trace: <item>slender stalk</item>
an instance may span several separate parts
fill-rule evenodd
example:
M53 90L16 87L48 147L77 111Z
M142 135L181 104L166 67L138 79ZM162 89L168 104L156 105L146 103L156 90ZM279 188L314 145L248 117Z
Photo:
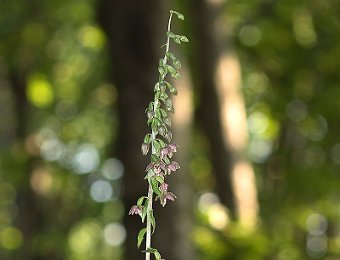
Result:
M146 224L146 250L151 247L151 216L153 197L153 192L151 184L151 179L150 181L151 176L148 176L149 189L148 190L148 206L146 218L147 223ZM170 38L171 37L167 36L166 48L165 53L163 60L165 65L167 62L167 57L166 53L169 51L170 45ZM167 32L170 33L171 29L171 26L172 14L171 12L168 22ZM159 100L155 98L154 103L153 112L155 112L158 105ZM152 130L151 137L152 141L156 139L156 134L154 130ZM150 260L151 254L147 251L145 255L145 260ZM156 150L153 144L153 142L151 142L152 146L152 154L156 154ZM159 79L159 82L163 81L165 77L161 75Z

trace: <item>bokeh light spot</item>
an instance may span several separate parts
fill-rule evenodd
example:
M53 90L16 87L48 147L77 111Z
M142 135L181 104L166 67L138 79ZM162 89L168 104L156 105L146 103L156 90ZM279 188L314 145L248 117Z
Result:
M115 158L110 158L105 161L102 167L102 172L103 176L110 180L116 180L122 177L122 176L124 172L124 167L121 161Z
M97 149L91 144L85 144L80 146L73 159L73 166L77 173L81 174L85 174L93 171L97 169L99 165L100 161L99 155Z
M239 37L242 43L247 46L255 46L260 41L262 36L261 32L258 27L257 27L253 25L246 25L240 30Z
M13 227L7 227L3 229L0 234L0 240L2 247L3 247L8 250L14 250L20 247L22 243L23 238L21 232L17 229Z
M68 243L70 247L70 248L75 254L79 256L86 257L88 253L93 252L93 250L95 250L96 243L98 242L101 232L101 230L98 224L92 221L83 221L85 222L79 224L72 228L69 236Z
M102 203L105 202L109 201L112 197L113 193L113 190L111 185L109 182L102 180L97 180L91 184L90 191L91 196L94 201Z
M113 246L120 246L125 240L127 235L124 226L118 223L111 223L105 226L103 234L105 242L110 245Z
M27 86L27 96L30 102L34 105L39 108L45 108L51 105L54 99L53 88L43 75L39 74L34 74L29 78Z

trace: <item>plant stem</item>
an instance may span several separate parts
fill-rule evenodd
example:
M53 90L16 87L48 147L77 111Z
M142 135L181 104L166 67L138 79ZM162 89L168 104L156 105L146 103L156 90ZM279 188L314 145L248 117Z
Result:
M148 205L146 219L147 223L146 224L146 250L148 250L151 246L151 216L153 197L153 192L151 184L151 179L150 181L151 176L149 174L148 179L149 186L148 193ZM167 40L165 54L163 60L164 64L168 63L167 62L167 52L169 51L170 45L170 38L171 37L167 36ZM152 150L152 154L156 154L156 150L153 144L153 142L156 138L156 134L154 130L152 130L151 141ZM167 32L170 33L171 29L171 26L172 14L171 12L168 22ZM155 98L154 103L153 112L155 112L159 102L159 100ZM147 252L146 251L145 260L150 260L151 253ZM159 77L159 82L163 81L165 76L164 75Z

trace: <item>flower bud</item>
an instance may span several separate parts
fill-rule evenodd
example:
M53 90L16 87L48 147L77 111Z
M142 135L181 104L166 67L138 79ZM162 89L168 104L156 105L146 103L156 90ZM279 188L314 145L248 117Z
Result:
M150 146L149 144L145 143L143 143L141 147L142 154L145 155L148 153Z

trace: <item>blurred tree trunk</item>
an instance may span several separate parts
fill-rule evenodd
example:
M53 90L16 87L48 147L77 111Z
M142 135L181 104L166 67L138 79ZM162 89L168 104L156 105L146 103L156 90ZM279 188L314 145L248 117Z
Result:
M194 40L197 44L195 61L197 65L195 70L197 89L201 98L197 111L196 119L210 141L211 145L211 155L214 175L216 180L216 190L221 200L229 209L232 217L236 218L248 226L253 226L256 221L258 207L254 171L244 155L247 142L247 132L244 102L240 88L240 69L236 56L231 54L229 38L226 32L223 10L223 1L191 0L190 5Z
M22 233L23 235L23 247L18 252L14 259L24 259L31 260L40 259L37 248L34 244L34 240L41 230L43 218L42 213L38 206L36 194L33 191L30 185L30 177L34 160L35 159L28 155L25 149L25 142L28 135L28 131L30 107L26 97L26 79L25 75L16 70L10 71L10 78L12 90L14 97L14 104L17 121L16 124L16 129L15 142L11 147L16 151L13 158L17 166L15 170L17 173L13 182L18 184L17 195L18 215L16 219L16 224Z
M146 123L146 116L144 112L148 104L153 99L153 88L158 78L157 66L162 50L160 46L165 43L165 37L167 17L162 7L164 5L162 1L134 1L101 1L99 8L99 19L108 37L112 66L109 72L118 90L119 135L117 140L115 152L125 166L123 201L127 212L140 196L147 194L147 183L144 178L146 165L149 159L141 155L140 148L144 136L148 131ZM181 248L185 247L181 238L187 239L187 229L176 229L179 220L174 216L184 208L181 203L174 202L166 206L173 209L171 214L159 213L159 204L155 202L155 216L157 223L157 228L152 244L168 259L194 259L186 256L186 252L182 252ZM141 251L136 245L138 231L143 227L138 217L125 214L124 223L127 229L127 240L125 244L125 259L133 260L143 258ZM191 203L190 198L184 199L186 204ZM182 221L190 221L188 218ZM158 238L154 239L157 234Z

